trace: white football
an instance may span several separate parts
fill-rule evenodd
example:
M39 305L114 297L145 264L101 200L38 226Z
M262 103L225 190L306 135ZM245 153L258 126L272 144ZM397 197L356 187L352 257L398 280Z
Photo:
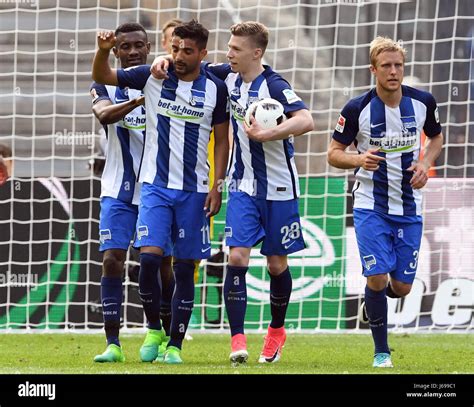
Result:
M260 126L265 129L270 129L275 127L279 124L285 119L284 110L282 104L278 101L274 99L270 98L265 98L251 104L248 108L245 115L245 123L250 127L250 116L253 115Z

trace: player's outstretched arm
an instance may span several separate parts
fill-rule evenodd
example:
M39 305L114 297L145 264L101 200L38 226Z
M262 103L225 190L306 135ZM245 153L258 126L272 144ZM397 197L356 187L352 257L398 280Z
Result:
M168 54L169 55L164 55L156 57L154 60L150 69L150 71L152 75L155 79L166 79L168 78L167 71L169 67L169 65L173 63L172 55Z
M206 215L208 217L216 215L220 210L222 199L222 192L225 176L226 168L228 161L229 147L228 134L229 122L225 120L225 122L215 125L214 130L215 143L214 148L214 184L206 199L205 205Z
M291 136L297 137L314 129L314 123L311 115L308 110L304 109L299 110L289 113L290 118L272 129L263 129L252 116L251 119L251 126L249 127L244 124L247 135L252 141L263 142L287 139Z
M114 33L111 31L102 31L97 34L98 49L95 55L93 63L92 74L93 79L98 83L103 84L117 86L118 84L117 71L111 68L108 60L111 49L115 46L116 40Z
M328 150L327 159L329 164L337 168L344 169L351 169L361 167L369 171L375 171L379 169L379 162L385 160L385 158L377 155L378 149L372 149L362 154L352 154L345 151L348 146L333 139L332 139Z
M139 97L123 103L113 104L108 100L101 100L94 104L93 109L94 114L101 124L105 125L118 122L120 120L138 106L144 105L145 99L144 95Z
M442 149L443 141L443 135L444 134L440 133L433 137L427 137L426 141L424 154L423 161L415 163L406 170L409 171L413 171L413 175L410 181L412 188L417 189L423 188L426 184L428 180L428 172L430 168L438 157Z

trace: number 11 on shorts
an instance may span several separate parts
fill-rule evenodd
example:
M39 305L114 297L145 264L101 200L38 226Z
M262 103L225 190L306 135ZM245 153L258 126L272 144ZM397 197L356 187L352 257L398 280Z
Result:
M209 225L205 225L200 229L202 233L202 244L205 245L209 244L211 243L210 238L210 234Z

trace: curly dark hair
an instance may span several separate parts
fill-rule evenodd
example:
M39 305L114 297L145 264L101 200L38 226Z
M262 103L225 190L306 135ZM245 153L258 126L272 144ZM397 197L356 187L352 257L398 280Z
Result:
M209 31L202 25L194 19L190 21L177 26L174 30L174 34L182 39L189 39L194 40L196 44L200 50L206 48L209 35Z
M146 34L145 35L148 40L146 29L145 31L145 29L142 25L136 22L128 22L118 26L115 31L115 36L116 36L120 33L127 33L132 32L141 31Z

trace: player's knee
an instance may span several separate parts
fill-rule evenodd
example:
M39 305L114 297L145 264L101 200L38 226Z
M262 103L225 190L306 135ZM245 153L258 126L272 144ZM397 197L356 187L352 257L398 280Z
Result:
M144 246L140 248L140 253L147 253L154 254L158 256L163 256L163 250L161 247L153 246Z
M381 275L376 275L367 277L367 284L370 289L376 291L380 291L384 289L387 285L388 281L388 278L386 274L379 274Z
M124 264L123 260L118 257L114 255L108 255L104 256L103 263L103 277L117 278L121 277L124 269Z
M410 293L412 286L411 284L402 283L398 282L394 282L392 279L391 284L392 289L399 297L404 297Z
M274 276L277 276L284 272L288 267L289 266L285 263L287 262L277 261L270 261L272 262L268 262L267 267L269 273Z
M237 249L233 249L230 251L229 260L229 265L239 267L247 267L249 263L249 256Z

